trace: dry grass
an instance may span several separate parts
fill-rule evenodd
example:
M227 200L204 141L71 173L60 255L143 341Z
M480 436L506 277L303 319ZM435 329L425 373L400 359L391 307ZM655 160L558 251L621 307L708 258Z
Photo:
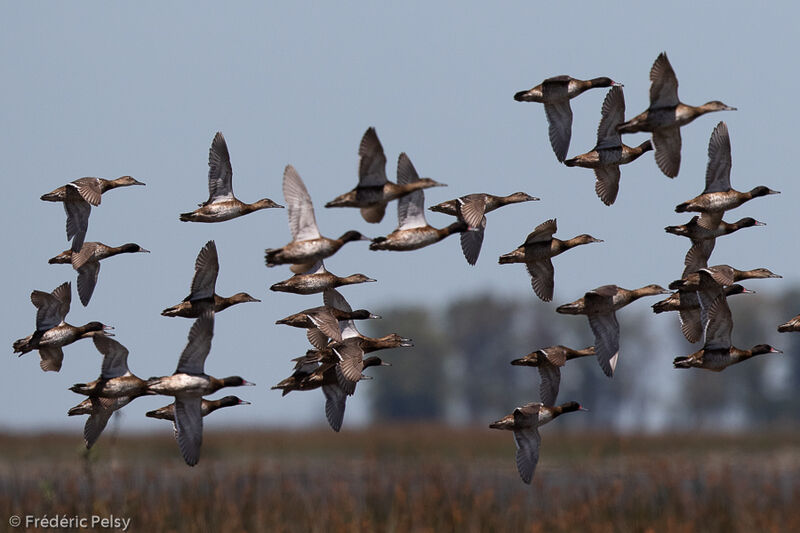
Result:
M734 436L680 435L657 437L624 437L594 434L564 435L544 430L543 456L531 487L520 482L514 466L514 447L510 433L477 429L445 429L412 426L399 428L374 428L337 434L327 431L206 433L200 465L192 469L183 464L173 440L165 434L102 439L85 460L75 435L0 436L0 525L12 514L113 515L132 518L133 531L364 531L431 532L548 531L800 531L800 433Z

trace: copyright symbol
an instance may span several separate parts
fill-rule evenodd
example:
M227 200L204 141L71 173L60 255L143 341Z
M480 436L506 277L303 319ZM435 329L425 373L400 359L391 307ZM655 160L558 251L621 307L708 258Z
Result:
M16 515L12 515L9 519L8 521L10 526L15 528L20 526L21 524L21 519L20 517Z

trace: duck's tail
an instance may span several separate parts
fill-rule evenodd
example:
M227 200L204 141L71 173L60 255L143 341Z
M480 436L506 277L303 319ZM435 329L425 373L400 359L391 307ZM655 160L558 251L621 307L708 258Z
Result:
M690 358L686 356L680 356L675 358L673 362L674 368L691 368Z
M192 211L187 213L181 213L178 218L182 221L195 221L195 215Z

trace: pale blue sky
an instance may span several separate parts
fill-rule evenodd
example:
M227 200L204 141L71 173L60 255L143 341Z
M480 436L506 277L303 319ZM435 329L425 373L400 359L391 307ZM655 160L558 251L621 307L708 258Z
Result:
M324 423L322 393L292 394L284 398L268 387L290 373L289 359L307 350L303 331L272 325L277 318L321 303L321 297L271 293L268 286L291 275L287 268L266 269L262 251L290 240L285 210L267 210L216 225L180 223L177 216L207 198L207 152L215 131L224 132L232 157L235 193L246 202L267 196L283 204L280 181L285 164L295 165L314 200L321 233L332 237L354 228L372 237L389 233L397 222L393 204L381 225L367 225L353 209L323 209L322 204L356 184L357 146L366 127L375 125L394 175L397 153L406 151L420 173L450 185L426 192L426 206L470 192L505 194L521 190L543 199L491 213L478 266L467 266L455 237L414 253L368 252L366 243L349 244L326 265L340 276L361 271L379 282L341 290L352 305L378 312L400 303L442 303L476 290L528 296L532 305L555 307L607 282L632 287L654 282L665 285L679 276L689 241L666 234L662 227L688 221L673 206L702 192L709 134L720 119L727 122L732 136L734 187L744 191L762 183L784 194L755 200L725 217L731 221L750 215L769 224L719 241L711 262L746 268L766 266L785 279L753 286L761 292L778 291L798 283L794 237L798 188L793 145L798 112L791 98L800 76L796 68L798 7L793 3L700 5L693 3L613 5L524 2L416 2L387 7L364 2L316 3L24 3L0 5L0 148L7 206L0 213L7 252L3 265L6 303L0 312L8 355L0 360L0 429L71 428L79 435L84 419L66 418L66 409L82 400L66 387L98 376L100 356L89 341L68 346L61 373L41 373L35 352L20 359L11 355L11 342L34 331L33 289L50 290L76 275L68 266L46 264L48 258L67 248L62 206L39 201L40 195L81 176L115 177L130 174L148 185L110 192L92 213L87 239L114 245L135 241L153 252L104 260L97 288L88 308L82 308L75 293L68 321L78 325L96 319L116 326L116 338L130 349L130 370L143 377L172 373L192 322L161 317L160 310L181 300L188 292L195 256L206 240L215 238L222 263L216 291L225 296L244 289L264 302L235 307L219 315L207 371L214 375L240 374L259 386L232 391L253 402L212 422L260 425ZM682 102L698 105L716 98L740 110L704 116L684 128L681 174L672 181L659 172L650 154L624 168L617 204L607 208L595 197L592 171L561 166L550 151L542 105L514 102L512 95L558 73L584 78L606 75L624 83L628 117L647 107L650 66L659 53L666 50L678 77ZM557 257L554 304L542 304L533 295L523 266L497 266L497 256L515 248L535 225L557 216L561 239L586 232L606 241ZM600 88L573 100L574 121L570 157L592 148L605 90ZM125 428L154 428L143 412L169 402L145 397L125 408ZM349 402L345 425L364 418L359 396ZM451 218L429 213L431 225L446 226ZM377 386L391 368L359 388ZM632 146L647 138L640 134L624 138ZM404 359L400 351L386 355L397 365ZM749 346L761 340L736 338L735 343ZM668 328L676 322L652 316ZM662 363L677 354L659 354Z

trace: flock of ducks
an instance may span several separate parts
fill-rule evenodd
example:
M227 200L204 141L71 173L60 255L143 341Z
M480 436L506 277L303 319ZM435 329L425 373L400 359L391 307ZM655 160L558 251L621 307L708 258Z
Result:
M283 192L292 240L284 246L265 250L266 267L289 265L293 276L271 286L270 290L300 294L322 294L322 305L292 314L275 323L305 329L311 349L293 360L294 372L272 388L283 392L323 389L326 418L334 431L341 430L347 400L368 367L390 365L371 351L412 346L414 342L395 333L376 339L360 334L354 320L381 318L366 309L353 309L336 287L376 281L359 272L342 278L327 271L323 262L351 242L368 240L370 250L410 251L428 246L459 233L463 255L471 266L478 261L489 213L505 205L540 200L521 191L503 197L485 193L468 194L433 206L429 210L456 217L454 222L440 229L429 225L425 218L423 190L445 184L420 176L406 153L398 155L396 184L387 179L385 154L374 127L364 133L359 148L359 180L355 188L326 203L324 207L356 207L367 223L380 223L390 202L397 199L398 227L386 236L370 239L353 229L336 238L324 237L317 226L310 194L295 167L287 164L283 176ZM765 344L744 350L731 346L732 320L726 297L750 291L735 283L744 279L779 277L766 269L738 270L727 265L707 266L717 238L762 223L748 217L731 224L722 220L723 214L753 198L778 193L763 186L742 193L730 186L731 152L728 127L721 121L711 135L705 190L698 197L676 206L676 212L699 212L687 225L666 227L667 232L691 239L682 277L665 288L654 284L631 290L610 284L587 291L581 299L557 307L557 313L586 316L595 339L594 345L577 351L561 345L538 349L510 364L537 367L540 375L540 401L525 404L489 426L512 431L517 448L516 463L523 482L531 483L538 460L541 439L538 427L567 412L586 410L576 402L556 404L562 368L568 360L595 355L603 372L611 378L619 359L620 331L615 312L644 296L671 294L653 306L654 312L678 311L683 335L691 342L705 341L701 350L674 360L675 368L701 368L718 371L756 355L779 351ZM71 282L65 282L50 293L34 289L30 300L37 309L35 332L13 344L15 354L38 350L43 371L59 371L63 362L63 347L90 336L103 358L99 379L70 388L88 398L68 411L70 415L90 415L83 432L87 449L96 442L112 414L140 396L162 395L174 398L172 404L147 413L148 417L172 420L181 456L189 466L198 463L202 441L203 417L219 408L250 403L233 396L213 400L205 398L222 388L254 385L238 376L218 378L205 374L204 363L210 352L216 314L235 304L261 301L243 292L225 298L214 292L220 264L215 241L208 241L198 254L189 295L181 302L162 311L162 316L194 319L176 369L171 375L142 379L129 372L127 348L112 338L110 327L98 321L75 327L65 322L71 299ZM735 109L715 100L694 108L678 101L677 78L664 52L651 67L650 108L626 122L622 85L605 77L583 81L567 76L550 77L535 88L515 94L514 100L544 103L553 152L563 164L595 169L597 195L604 204L612 206L619 192L620 167L653 150L658 168L671 179L679 173L681 144L680 127L708 112ZM79 178L41 197L45 201L62 202L67 216L67 237L72 247L48 261L54 264L70 264L78 273L78 295L86 307L96 286L101 260L122 253L148 252L134 242L115 247L85 241L91 206L99 206L103 192L119 187L144 184L127 175L117 179ZM499 264L525 263L535 295L546 303L553 299L555 280L552 258L580 245L604 242L586 233L564 240L554 237L558 224L554 218L537 225L518 248L499 257ZM209 198L194 211L180 214L180 221L209 223L226 221L261 209L285 207L267 198L248 204L233 196L231 158L222 133L216 133L209 151ZM610 87L602 107L596 146L589 152L567 160L573 118L569 100L591 88ZM652 138L633 148L622 143L622 133L652 132ZM778 327L778 331L800 331L800 315Z
M689 342L704 342L701 350L674 359L674 368L697 368L719 371L757 355L780 351L763 343L744 350L731 344L733 322L727 296L752 292L736 283L744 279L781 277L764 268L739 270L727 265L708 266L716 238L763 223L749 217L730 224L722 220L724 213L752 199L778 193L763 185L746 192L736 191L730 185L731 149L728 127L721 121L713 131L709 143L705 190L696 197L675 207L675 211L700 213L685 225L665 227L668 233L687 237L693 242L685 257L682 278L671 282L668 290L654 283L631 291L615 285L605 285L586 292L580 300L557 307L558 314L586 315L595 339L594 346L576 350L560 345L542 348L512 361L512 365L537 367L540 375L540 401L518 407L510 414L491 424L490 428L512 430L517 449L516 462L522 481L531 483L538 460L541 440L538 427L567 412L584 410L576 401L556 405L561 370L568 360L595 355L603 372L612 378L619 357L620 330L615 312L642 297L665 294L670 296L652 306L655 313L678 311L683 334ZM634 161L653 149L658 168L668 177L675 178L679 173L681 145L680 127L709 112L735 109L716 100L696 107L679 102L677 77L665 53L660 53L650 71L650 107L627 122L622 85L606 77L582 80L563 75L548 79L532 89L515 93L514 100L543 103L549 127L549 138L557 159L569 167L577 166L595 169L595 193L605 205L612 205L618 194L621 174L618 166ZM549 302L553 295L553 267L550 258L574 246L599 241L587 234L564 241L555 238L556 221L551 219L537 227L517 250L500 257L500 263L526 262L536 296ZM568 100L595 87L610 87L603 103L596 146L588 152L567 160L571 132L572 114ZM621 134L650 131L652 138L634 147L622 144ZM778 331L800 331L799 315L778 327Z

